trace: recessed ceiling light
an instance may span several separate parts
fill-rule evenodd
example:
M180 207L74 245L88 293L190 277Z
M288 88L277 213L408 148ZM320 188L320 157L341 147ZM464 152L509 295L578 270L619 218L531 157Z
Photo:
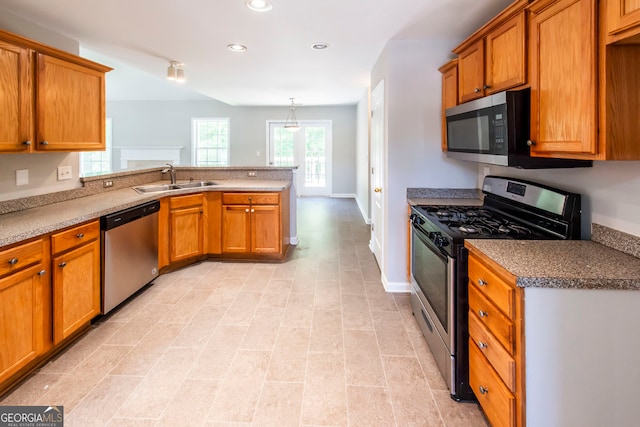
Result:
M329 48L329 44L325 43L316 43L312 44L311 48L315 50L324 50Z
M272 6L268 1L264 0L247 0L246 3L247 7L254 11L261 12L266 12L271 10Z
M230 51L239 53L241 52L245 52L247 49L247 47L243 45L237 44L230 44L226 46Z

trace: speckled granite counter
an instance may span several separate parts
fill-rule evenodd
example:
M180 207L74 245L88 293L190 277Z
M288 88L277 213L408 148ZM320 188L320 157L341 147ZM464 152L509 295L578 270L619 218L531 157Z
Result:
M594 289L640 289L640 259L592 241L536 241L516 240L466 239L465 244L477 249L515 276L517 286L527 287Z
M90 220L149 201L169 196L210 191L282 191L291 185L290 181L268 180L215 180L219 185L189 189L174 190L163 192L144 194L139 194L131 188L125 188L33 208L0 215L0 247L18 242ZM167 180L158 183L166 184Z
M424 188L407 188L407 202L412 206L433 206L438 205L461 206L480 206L483 204L482 193L479 189L446 189Z

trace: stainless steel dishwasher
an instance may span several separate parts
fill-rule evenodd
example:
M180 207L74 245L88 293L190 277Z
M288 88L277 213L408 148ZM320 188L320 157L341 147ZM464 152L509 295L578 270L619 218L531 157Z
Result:
M101 217L102 243L102 313L106 314L151 281L158 276L158 213L160 205L158 201L153 201Z

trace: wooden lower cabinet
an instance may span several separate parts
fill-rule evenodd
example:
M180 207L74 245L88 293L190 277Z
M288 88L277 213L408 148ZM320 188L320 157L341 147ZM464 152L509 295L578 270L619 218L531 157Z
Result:
M524 293L515 284L515 277L506 271L468 244L465 244L469 250L469 379L470 385L488 419L493 427L513 427L525 425L524 356L524 330L523 317Z
M54 251L52 261L53 296L54 344L59 343L86 325L95 317L100 314L101 290L100 281L101 273L99 229L99 220L80 226L52 235L52 248L56 247L55 241L62 242L63 251Z
M50 274L46 264L49 259L45 251L44 239L39 240L0 252L0 260L4 261L4 255L8 255L10 260L17 269L4 277L0 279L0 392L3 388L3 383L46 352L50 348L51 336L51 316Z
M222 199L222 253L251 254L279 254L282 250L282 230L280 193L224 193Z
M191 195L172 197L169 202L169 246L170 250L169 261L174 262L196 257L203 254L203 242L204 234L203 227L204 199L202 194Z

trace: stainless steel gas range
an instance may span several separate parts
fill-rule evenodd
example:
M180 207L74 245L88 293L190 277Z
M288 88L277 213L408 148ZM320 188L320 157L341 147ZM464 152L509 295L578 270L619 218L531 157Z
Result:
M495 176L486 176L483 183L484 202L482 206L412 206L410 218L412 228L411 271L413 312L454 399L459 400L475 400L468 381L468 339L467 252L464 246L464 239L470 238L505 239L580 239L581 196L577 194L518 179Z

